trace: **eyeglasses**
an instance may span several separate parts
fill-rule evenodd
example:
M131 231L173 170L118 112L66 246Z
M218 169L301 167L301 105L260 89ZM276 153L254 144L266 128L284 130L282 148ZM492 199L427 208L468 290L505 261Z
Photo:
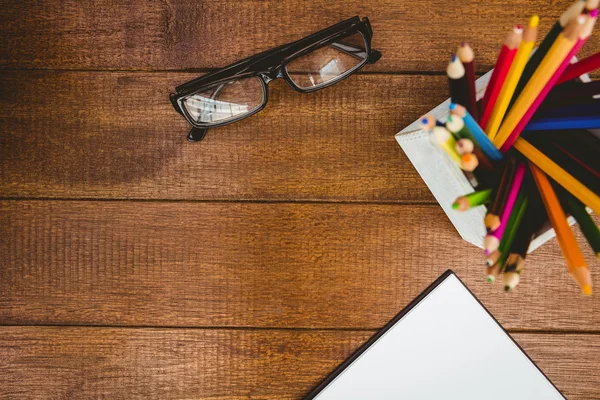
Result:
M271 80L282 78L296 91L305 93L315 91L336 83L357 71L368 63L374 63L380 59L381 52L371 49L372 29L368 19L356 16L300 40L260 53L198 78L177 87L175 93L170 95L170 99L176 111L184 116L193 127L186 138L194 143L205 138L208 129L233 123L256 113L264 108L268 99L267 85Z

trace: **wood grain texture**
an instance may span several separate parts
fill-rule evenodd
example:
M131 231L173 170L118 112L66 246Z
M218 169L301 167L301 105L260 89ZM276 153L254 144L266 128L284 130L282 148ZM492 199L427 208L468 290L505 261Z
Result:
M477 53L477 61L481 73L489 70L494 63L502 41L509 29L516 24L524 24L533 13L541 14L540 34L544 35L572 0L549 1L537 0L501 0L483 3L476 0L455 1L451 6L440 0L417 2L389 0L377 1L356 0L337 2L322 0L308 2L235 0L206 1L186 0L137 0L124 3L116 0L85 2L71 0L29 1L10 2L10 7L0 7L0 68L109 69L178 69L219 67L269 48L298 39L354 15L369 16L374 30L373 46L383 52L383 58L375 65L367 67L367 71L444 71L449 53L463 40L470 41ZM600 45L598 36L593 36L582 53L589 54Z
M461 240L438 206L321 204L159 203L134 202L6 201L0 203L0 324L59 324L76 325L277 327L294 328L380 328L444 271L451 267L507 329L599 331L600 323L600 297L583 297L568 274L556 240L530 256L521 287L507 295L500 286L485 283L482 252ZM591 267L595 282L600 280L597 267ZM585 248L589 261L592 251Z
M445 99L446 84L443 77L362 75L353 77L333 87L311 94L296 93L281 81L271 83L268 107L257 115L235 124L210 131L203 143L191 144L185 139L188 129L186 121L174 111L167 95L177 84L192 78L198 74L10 71L0 74L0 191L2 197L16 197L208 199L391 201L434 202L433 197L394 139L394 134Z
M89 398L102 399L221 399L225 400L252 399L300 399L374 332L306 331L263 331L152 329L2 327L0 333L0 397L9 400L60 398L77 399ZM593 400L600 396L599 374L600 335L515 334L515 339L570 400Z

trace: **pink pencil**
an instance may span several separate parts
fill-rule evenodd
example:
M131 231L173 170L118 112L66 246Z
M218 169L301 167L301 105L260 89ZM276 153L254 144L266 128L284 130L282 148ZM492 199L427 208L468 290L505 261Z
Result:
M569 54L567 56L543 89L519 122L511 134L500 148L501 153L509 150L520 135L548 94L555 85L567 67L569 66L572 59L578 52L589 37L590 36L598 14L598 10L596 9L590 12L589 16L591 17L586 24L584 31Z
M497 229L487 235L484 239L484 244L485 254L487 255L493 252L498 248L505 229L509 219L525 175L525 164L521 163L517 168L513 182L508 195L505 207L502 213L500 225Z

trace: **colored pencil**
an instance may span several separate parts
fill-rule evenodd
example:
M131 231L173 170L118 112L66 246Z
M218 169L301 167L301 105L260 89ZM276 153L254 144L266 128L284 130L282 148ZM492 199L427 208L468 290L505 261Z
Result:
M583 293L587 295L592 295L592 290L591 275L572 230L567 222L566 216L546 175L537 167L530 162L530 168L552 225L555 230L558 241L566 261L568 270L580 286Z
M494 170L494 166L487 156L484 154L475 137L466 127L464 121L460 116L452 114L448 116L446 124L447 129L455 135L456 137L468 139L474 143L475 147L472 151L478 159L480 164L485 170L489 172ZM460 141L456 143L458 145ZM465 152L469 152L465 150Z
M500 254L496 263L504 266L504 272L506 272L506 268L508 267L509 251L513 243L517 233L520 229L525 215L528 208L528 197L525 191L521 191L517 199L513 210L508 221L507 226L499 245L498 250Z
M549 117L558 115L563 116L577 116L600 115L600 101L595 101L588 104L581 105L579 104L573 105L569 105L556 108L541 108L535 113L534 117L536 118Z
M447 118L446 127L449 131L453 133L456 137L461 138L465 138L469 139L474 142L477 142L475 138L471 133L466 127L463 120L460 116L451 114Z
M572 131L549 131L543 135L548 135L549 141L561 152L565 154L587 170L595 176L600 178L600 147L600 139L590 132L586 130L576 130ZM538 134L530 134L533 136Z
M443 127L435 126L432 130L433 136L439 145L458 166L462 166L462 161L460 156L456 150L456 141L447 129Z
M552 118L543 118L532 121L525 127L525 131L537 131L560 130L585 129L600 129L600 115L595 116L562 117Z
M597 53L568 66L563 73L560 78L557 82L557 84L561 84L574 79L600 68L600 52Z
M590 171L587 167L583 165L562 151L554 144L544 138L545 132L541 132L538 134L532 135L529 139L530 143L564 170L584 185L590 190L597 195L600 196L600 180L595 173Z
M465 74L468 88L469 102L464 105L475 120L479 120L477 105L475 81L476 79L475 75L474 54L473 50L468 43L464 42L458 47L457 54L465 69Z
M522 40L510 69L508 75L495 104L490 118L484 130L490 139L494 140L503 119L508 109L517 85L533 49L537 35L539 20L539 16L533 15L524 31Z
M592 133L583 129L583 131L565 132L555 133L552 138L552 140L560 149L568 154L575 159L580 161L590 169L594 171L596 175L600 174L600 157L597 156L600 154L600 138L597 137ZM567 132L568 136L560 135Z
M600 214L600 197L595 194L589 189L571 175L523 138L519 138L515 143L514 147L530 161L578 199L587 206L591 208L596 214Z
M594 168L593 165L595 163L587 163L581 158L575 154L566 149L562 145L555 143L552 144L560 151L569 157L575 162L579 165L584 168L599 179L600 179L600 168ZM596 163L600 163L600 159L596 158Z
M520 122L524 128L528 120L523 123L524 116L549 81L575 45L586 20L585 18L578 18L567 25L565 29L559 36L546 55L538 68L517 99L514 105L509 111L496 136L493 141L498 148L502 147L509 136L514 136L518 137L520 131L516 129ZM532 112L529 119L533 114Z
M581 14L586 4L586 0L576 0L560 17L540 44L527 63L524 69L519 82L515 91L515 96L519 96L536 71L554 43L565 27L572 19Z
M468 104L470 100L468 85L465 68L457 55L453 55L449 63L446 71L447 73L451 98L452 102L464 105Z
M597 16L597 9L592 14L584 17L579 17L568 26L564 33L567 35L571 34L570 30L574 25L573 32L579 31L576 36L577 40L567 55L556 69L551 75L547 82L541 88L536 98L532 98L530 103L525 104L520 105L524 107L529 106L524 113L520 113L521 119L517 121L513 119L514 127L511 132L508 128L504 133L505 140L494 143L500 147L501 151L507 151L518 137L538 109L557 80L568 65L570 61L583 45L592 32ZM531 89L530 94L535 94L537 87L531 88L528 83L527 88ZM553 47L547 56L552 56L552 51L557 49ZM561 38L559 35L556 45L560 43ZM534 77L539 77L537 70ZM546 64L546 59L543 60L542 65ZM541 84L544 79L540 79ZM505 129L503 124L501 129ZM552 59L548 62L552 63Z
M521 40L523 31L521 27L517 26L510 31L504 42L497 60L489 82L487 86L483 97L481 103L482 114L479 123L485 130L495 104L499 95L514 59Z
M600 94L600 81L593 81L591 82L570 82L560 85L554 87L550 92L547 97L549 101L560 98L565 98L592 97L596 96Z
M427 114L422 117L419 121L419 125L422 130L426 132L431 132L431 131L436 125L436 120L431 114Z
M520 191L525 173L525 165L521 162L517 167L508 195L502 214L499 226L484 238L484 249L488 254L494 251L498 248L517 198Z
M600 257L600 231L594 221L588 213L584 205L566 191L563 190L558 192L561 200L567 211L574 217L578 224L580 229L598 259Z
M473 152L475 148L474 143L469 139L459 139L456 143L456 149L458 154L462 156L463 155L473 153Z
M474 142L478 145L485 155L489 157L493 161L498 161L504 158L501 152L497 149L477 123L463 106L455 103L451 103L449 108L452 115L458 116L462 118L465 126L473 136Z
M452 208L461 211L465 211L473 207L485 204L490 200L492 189L484 189L462 196L458 197L452 205Z
M517 163L515 157L510 157L505 166L498 185L496 187L492 196L493 201L484 220L484 224L488 230L496 230L500 225L500 219L507 200L509 191L513 181L517 167Z
M461 168L465 171L473 172L478 166L479 165L479 161L476 155L472 153L467 153L469 154L463 154L461 157Z
M544 206L538 192L535 190L529 190L529 203L527 212L521 225L518 230L510 248L510 253L507 260L503 276L504 286L506 291L513 290L519 283L521 273L525 266L525 261L531 241L537 232L543 227L547 220L547 215L545 211Z

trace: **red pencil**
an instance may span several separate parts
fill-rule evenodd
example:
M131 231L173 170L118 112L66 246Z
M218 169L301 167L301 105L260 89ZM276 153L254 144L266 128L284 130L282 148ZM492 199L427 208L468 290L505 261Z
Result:
M478 116L479 114L477 108L476 94L475 79L474 52L468 43L463 42L457 51L457 55L463 64L468 86L469 104L464 105L467 109L473 118L477 121L479 120Z
M485 128L493 110L494 105L497 99L513 61L522 38L522 28L517 26L508 34L502 47L483 98L481 105L482 115L479 122L480 126Z
M590 72L596 69L600 68L600 52L593 55L568 66L557 82L557 84L560 84L576 78L582 75Z

